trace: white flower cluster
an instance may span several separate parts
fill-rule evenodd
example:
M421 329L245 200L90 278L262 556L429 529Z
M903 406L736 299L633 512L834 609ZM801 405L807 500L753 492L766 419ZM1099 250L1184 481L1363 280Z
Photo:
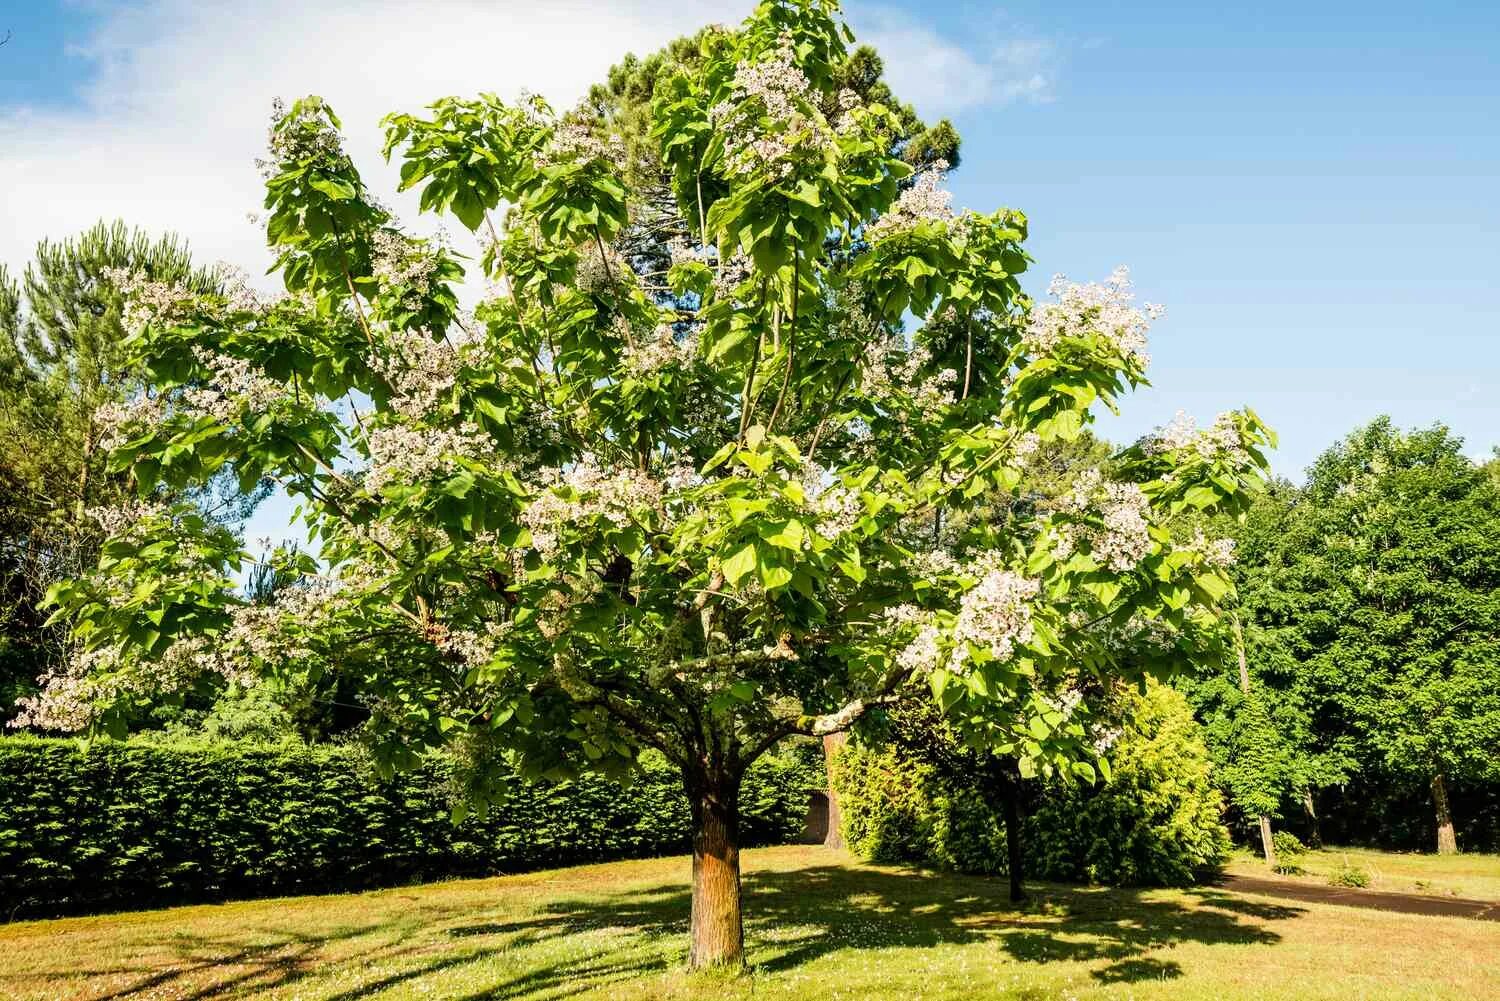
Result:
M737 251L726 259L720 259L713 280L713 291L716 299L723 299L733 296L737 289L749 278L752 268L750 258L741 252Z
M145 273L127 268L104 268L103 276L119 290L125 301L122 322L127 332L135 333L148 324L160 326L185 319L192 315L199 305L198 295L182 283L151 280Z
M266 296L251 286L248 273L242 268L225 261L218 261L214 268L214 273L222 289L225 311L232 313L259 313L277 301L286 298L284 294L277 296Z
M1097 725L1091 728L1091 745L1095 754L1102 756L1110 750L1123 734L1123 728L1116 726L1109 726Z
M1080 475L1069 495L1062 500L1062 510L1075 514L1088 514L1096 516L1101 525L1062 524L1058 526L1059 542L1056 553L1061 559L1071 555L1080 540L1086 542L1092 555L1098 563L1118 572L1131 570L1151 549L1148 499L1138 484L1103 480L1098 470L1091 469Z
M420 241L412 240L393 230L383 229L376 231L371 238L371 273L384 289L400 289L400 301L407 309L418 310L433 290L433 278L440 263L440 256L426 248Z
M60 665L51 669L39 679L41 689L37 694L19 698L16 703L17 712L7 725L12 728L31 728L69 732L80 731L88 727L95 717L95 705L113 701L122 696L150 691L150 679L123 670L115 650L106 648L93 650L76 650Z
M164 513L166 508L157 499L138 499L132 498L115 505L89 507L85 512L86 516L96 523L107 536L114 536L121 534L145 518Z
M99 446L106 451L110 451L136 435L160 423L166 412L166 398L159 396L149 396L142 394L123 402L110 401L100 405L94 412L94 422L100 434Z
M557 551L561 527L602 516L619 529L632 523L636 512L660 505L664 485L632 466L606 472L592 457L584 457L555 479L552 485L538 493L521 513L520 520L531 534L533 548L546 559ZM575 497L564 496L564 491L574 493Z
M961 571L962 567L954 557L945 549L919 550L904 560L904 564L910 573L918 579L931 581L938 577L955 575Z
M899 336L884 335L870 341L865 348L860 377L860 393L877 402L894 400L901 392L908 394L922 421L938 420L944 411L955 403L959 377L954 369L944 369L924 378L922 371L931 361L930 351L923 345L907 346ZM892 356L899 359L892 364Z
M651 337L639 342L633 347L627 347L624 352L624 362L631 371L641 375L647 375L671 366L689 364L698 353L698 332L695 327L680 339L671 324L663 324L656 327Z
M192 350L196 359L211 372L211 384L185 389L182 396L183 405L190 411L209 416L222 423L229 424L239 419L242 414L261 414L271 409L284 395L284 386L259 372L247 361L195 346Z
M791 37L784 36L775 50L758 62L742 62L737 65L730 97L709 108L709 119L712 126L723 133L727 166L731 174L747 175L768 168L778 177L785 177L793 167L788 156L799 144L798 126L807 122L802 111L811 89L809 81L796 64Z
M1097 335L1117 354L1144 367L1148 364L1147 339L1150 323L1161 315L1162 307L1147 303L1142 310L1132 305L1134 294L1127 267L1116 268L1105 283L1071 283L1062 275L1055 275L1049 287L1049 294L1057 301L1040 305L1031 315L1024 343L1035 353L1052 353L1063 341Z
M218 673L233 684L252 685L256 676L246 668L240 646L250 626L241 627L238 618L231 628L232 643L224 637L197 634L176 639L155 661L127 663L114 648L75 649L65 662L42 677L40 693L17 700L18 713L8 725L71 732L86 729L95 719L100 707L127 697L148 695L164 691L181 691L206 673Z
M1193 541L1184 548L1200 557L1207 564L1221 568L1233 567L1236 561L1236 541L1229 537L1208 539L1201 529L1196 529Z
M534 155L534 162L538 168L560 163L585 163L596 160L604 160L616 163L622 162L625 155L624 145L620 136L612 134L605 140L601 140L587 125L580 122L571 122L558 126L544 147Z
M603 258L595 245L589 244L581 249L575 275L575 284L579 290L592 295L614 295L616 283L623 281L627 273L634 275L626 261L613 247L606 246Z
M451 391L464 358L472 342L462 337L441 341L435 340L424 330L387 331L382 338L382 351L371 358L371 367L386 380L392 391L390 408L406 418L418 418L431 413L441 399Z
M1177 452L1189 451L1205 461L1227 460L1233 466L1249 465L1250 458L1233 414L1228 412L1218 415L1211 426L1200 431L1194 418L1179 410L1171 423L1158 429L1139 443L1147 455L1160 455Z
M488 622L480 629L453 628L437 624L430 630L433 643L442 652L456 658L469 667L483 667L491 662L510 630L510 623Z
M494 458L493 442L476 424L466 421L455 429L388 425L371 428L367 437L370 461L365 477L365 487L373 494L390 485L421 483L440 473L454 472L458 467L455 458L465 458L488 461Z
M839 114L834 123L835 130L841 134L852 131L857 124L857 118L853 113L855 109L861 106L861 100L858 94L851 89L845 88L839 91L837 99Z
M667 245L670 258L670 265L675 266L681 264L700 263L700 258L697 252L681 237L674 237L669 240Z
M890 208L865 230L865 236L873 244L908 231L925 221L945 221L955 216L951 207L952 193L941 186L949 166L947 161L939 159L915 177L912 184L901 192Z
M904 670L913 674L926 674L937 666L941 657L940 641L941 636L933 613L910 604L902 604L887 609L882 617L896 633L904 634L915 628L915 635L896 653L895 662Z
M1041 589L1038 582L1005 568L1002 553L982 553L966 570L979 578L978 583L961 597L953 634L953 647L948 664L949 669L958 672L964 671L971 658L971 647L986 650L994 660L1007 660L1013 656L1017 645L1029 642L1034 634L1031 601Z
M1056 694L1045 694L1041 696L1041 701L1048 709L1058 713L1065 720L1070 719L1083 700L1083 691L1075 687L1069 687Z
M263 176L270 179L285 170L311 161L331 165L340 164L344 159L341 136L327 121L307 117L289 127L282 126L289 113L280 98L273 100L267 144L269 156L265 159L257 159L256 164Z

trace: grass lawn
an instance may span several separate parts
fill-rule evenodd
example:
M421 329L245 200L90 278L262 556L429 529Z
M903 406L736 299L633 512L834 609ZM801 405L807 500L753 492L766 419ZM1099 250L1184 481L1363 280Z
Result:
M639 861L351 895L292 898L0 926L0 998L118 999L236 997L344 1001L365 998L505 999L624 998L798 999L1154 999L1232 1001L1500 998L1500 923L1392 914L1317 904L1292 904L1216 891L1127 891L1045 886L1025 910L1007 904L1002 881L862 865L821 847L783 847L746 852L747 936L753 975L732 979L684 973L688 865L682 858Z
M1305 853L1296 860L1306 871L1305 877L1285 877L1325 885L1329 876L1345 862L1363 870L1371 876L1370 889L1393 892L1445 895L1480 900L1500 900L1500 854L1467 854L1440 856L1435 854L1399 853L1357 848L1332 848ZM1237 852L1227 868L1231 873L1263 877L1272 875L1259 854L1243 850Z

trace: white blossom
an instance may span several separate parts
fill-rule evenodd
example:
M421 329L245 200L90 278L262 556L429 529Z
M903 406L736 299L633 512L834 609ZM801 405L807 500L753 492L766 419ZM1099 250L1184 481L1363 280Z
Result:
M602 467L591 457L586 456L571 466L535 496L521 513L520 520L530 533L533 548L546 559L557 552L563 527L603 516L617 528L628 527L640 510L658 507L663 494L663 485L632 466L611 472Z
M731 174L746 175L766 168L780 178L789 174L792 166L790 154L817 129L804 112L811 89L810 83L796 63L792 40L784 35L775 49L758 61L743 61L737 64L730 96L709 108L709 122L723 134L726 163Z
M1005 568L1001 553L984 553L970 564L968 571L979 577L978 583L962 595L953 632L953 646L948 665L952 671L964 671L971 655L970 646L986 650L994 660L1008 660L1014 655L1016 646L1029 642L1034 634L1031 601L1041 589L1038 582Z
M1186 452L1206 461L1223 460L1234 466L1249 465L1250 457L1236 420L1236 415L1231 412L1220 413L1209 428L1198 430L1194 418L1179 410L1172 421L1141 440L1140 446L1147 455L1161 455Z
M1080 475L1061 505L1063 511L1096 519L1100 524L1065 523L1058 526L1060 542L1056 553L1064 559L1073 552L1079 541L1086 542L1096 562L1120 573L1132 569L1149 553L1151 546L1149 512L1149 500L1138 484L1104 480L1099 472L1091 469Z
M949 220L954 214L951 207L952 193L941 187L948 167L947 161L939 159L915 177L912 184L902 191L892 205L876 221L866 228L865 235L870 242L876 243L909 230L923 222Z
M1065 341L1096 335L1115 353L1144 367L1148 363L1147 338L1150 322L1161 314L1161 308L1148 303L1144 311L1133 306L1134 294L1127 267L1116 268L1105 283L1069 283L1063 275L1055 275L1049 287L1049 294L1056 300L1036 307L1030 318L1024 340L1027 347L1034 352L1044 354L1053 353Z
M100 434L99 445L103 450L109 451L160 423L166 415L167 403L165 397L140 394L122 402L110 401L100 405L94 412L94 423Z
M209 416L221 423L232 424L245 414L258 415L270 410L284 395L284 386L255 369L248 361L212 351L201 346L193 346L194 357L211 372L210 381L205 385L184 389L181 402L190 411Z
M539 168L560 163L585 163L596 160L602 160L618 163L622 161L625 154L623 142L620 136L612 134L606 139L600 139L588 125L581 122L569 122L558 126L542 149L534 155L534 161Z
M365 477L365 486L373 494L390 485L421 483L440 473L451 473L458 469L457 459L493 460L494 456L493 442L474 423L466 421L456 428L419 428L400 424L378 426L370 429L367 438L370 461Z
M635 346L626 348L623 355L626 366L636 374L649 374L670 366L688 364L698 353L698 333L696 329L690 330L686 336L678 338L671 324L663 324L655 328L651 337L638 341Z
M915 629L915 634L900 648L895 657L896 664L908 673L921 674L928 673L939 664L941 657L940 643L941 635L934 616L931 612L910 604L902 604L885 609L882 618L900 634Z
M281 99L274 99L267 143L269 157L255 161L264 177L270 178L290 168L294 168L311 161L329 165L340 165L345 159L340 135L327 120L306 116L285 128L288 112Z
M433 412L439 402L450 393L467 352L473 348L474 342L461 336L448 336L436 341L427 331L419 330L391 330L382 335L382 351L371 358L371 367L386 380L392 391L390 408L406 418L420 418Z

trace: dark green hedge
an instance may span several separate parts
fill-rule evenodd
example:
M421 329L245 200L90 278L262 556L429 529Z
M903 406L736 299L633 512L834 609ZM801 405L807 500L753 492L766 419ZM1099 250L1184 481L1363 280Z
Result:
M593 777L562 785L518 783L506 804L456 825L450 822L447 767L440 761L386 783L372 777L358 751L349 748L192 743L93 743L15 737L0 739L0 918L270 894L354 889L437 878L494 874L542 867L681 852L689 849L689 814L677 772L660 758L647 758L642 773L627 787ZM822 783L817 766L793 755L763 758L747 775L742 794L746 844L790 841L803 829L809 789Z

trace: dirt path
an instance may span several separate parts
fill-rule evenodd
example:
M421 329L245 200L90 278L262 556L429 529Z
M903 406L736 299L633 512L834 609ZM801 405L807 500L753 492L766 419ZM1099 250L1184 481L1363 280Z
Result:
M1500 902L1344 888L1290 881L1226 874L1219 882L1219 886L1230 891L1304 901L1358 907L1389 912L1436 916L1463 917L1500 922Z

